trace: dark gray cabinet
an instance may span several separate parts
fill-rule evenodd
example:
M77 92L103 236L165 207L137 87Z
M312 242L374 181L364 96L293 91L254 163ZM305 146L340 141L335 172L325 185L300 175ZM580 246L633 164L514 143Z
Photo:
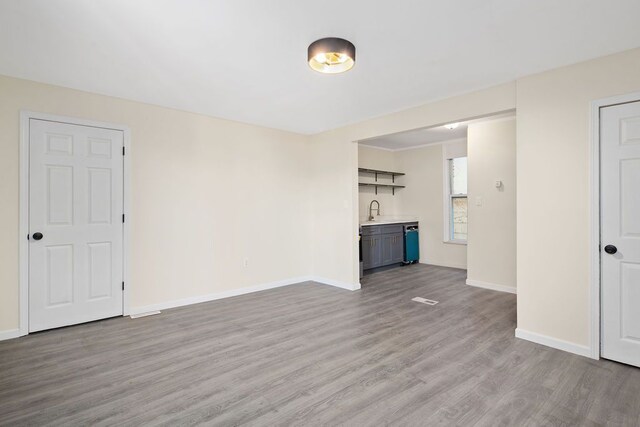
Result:
M363 227L362 234L362 244L363 266L363 270L400 263L404 260L404 253L403 232L402 225L376 225L372 226Z
M403 235L401 231L400 233L388 234L381 235L382 245L382 266L402 262L404 258Z
M398 234L393 236L393 240L391 244L391 263L399 263L404 261L404 236L402 231Z
M362 239L363 261L363 269L368 269L377 267L382 265L382 248L381 239L379 235L373 235L371 236L363 236Z
M382 247L382 265L387 265L392 263L393 256L392 251L393 247L393 243L395 236L390 234L381 235Z

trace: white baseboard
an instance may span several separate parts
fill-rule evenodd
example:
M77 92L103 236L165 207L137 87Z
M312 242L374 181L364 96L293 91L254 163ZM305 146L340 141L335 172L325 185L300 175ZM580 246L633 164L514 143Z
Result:
M194 304L237 296L290 285L311 281L350 290L356 290L360 289L360 284L354 285L314 276L302 276L253 286L240 288L216 293L170 301L161 303L142 306L132 307L129 314L135 316L141 314L173 308Z
M514 287L486 282L468 279L466 281L466 285L487 289L497 291L510 293L515 294L517 293L517 289Z
M148 312L137 314L133 314L129 315L131 319L136 319L161 314L161 311L150 311L152 312Z
M16 338L22 336L21 332L20 334L20 329L14 329L10 330L0 331L0 341L5 340Z
M466 270L468 266L464 265L445 263L438 263L432 262L428 261L430 262L418 262L421 264L433 266L443 267L461 269Z
M311 281L348 290L356 290L360 289L360 282L355 285L315 276L302 276L268 283L264 284L204 295L163 302L161 303L135 307L131 307L129 315L135 316L152 312L194 304L232 297L295 284ZM20 329L14 329L12 330L0 331L0 341L16 338L22 336Z
M132 307L130 311L130 315L135 315L189 305L221 299L242 295L299 283L312 280L312 278L305 276L277 281L259 285L234 289L227 291L193 297L190 297L161 303L142 306Z
M553 348L586 357L592 358L592 354L591 349L587 346L582 345L547 336L524 330L520 328L516 328L515 333L515 337Z
M330 279L314 276L307 279L309 280L323 284L332 286L344 289L353 291L361 289L361 286L359 282L355 284L351 284L337 281Z

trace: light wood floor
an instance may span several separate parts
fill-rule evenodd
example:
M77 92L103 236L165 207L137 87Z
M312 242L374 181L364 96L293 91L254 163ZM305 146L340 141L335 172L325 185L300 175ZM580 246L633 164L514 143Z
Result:
M239 297L164 311L161 315L138 319L119 318L35 334L0 343L0 424L7 425L241 425L488 425L640 425L640 370L608 361L595 361L513 338L516 323L515 296L466 286L463 270L415 265L374 274L363 279L363 289L356 293L310 282ZM410 301L415 295L440 301L437 306L429 306Z

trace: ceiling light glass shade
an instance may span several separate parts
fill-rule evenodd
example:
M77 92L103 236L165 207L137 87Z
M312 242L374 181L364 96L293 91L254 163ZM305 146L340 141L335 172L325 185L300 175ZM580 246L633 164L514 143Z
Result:
M355 65L355 46L350 42L344 39L338 38L324 38L316 41L311 44L308 49L308 62L311 68L316 71L330 74L341 73L349 70Z
M459 125L459 123L450 123L452 124L448 124L444 125L444 127L450 130L456 129Z

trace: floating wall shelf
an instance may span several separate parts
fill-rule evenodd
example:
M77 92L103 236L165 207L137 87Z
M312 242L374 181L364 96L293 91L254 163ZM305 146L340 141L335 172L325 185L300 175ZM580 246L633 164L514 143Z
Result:
M358 172L367 173L371 173L375 175L375 181L377 181L378 175L390 175L392 178L392 182L395 182L395 177L398 176L402 176L406 173L387 171L379 170L364 168L358 168Z
M379 187L384 188L391 188L392 190L392 195L396 194L395 193L395 189L398 188L405 188L405 186L403 185L388 184L370 183L359 183L359 186L365 187L366 186L371 186L375 187L375 194L378 194L378 189Z
M364 187L369 187L373 186L375 189L375 193L377 196L379 187L384 188L392 188L392 195L395 195L395 188L406 188L402 185L393 184L396 176L401 176L405 175L405 173L372 169L364 168L358 168L358 172L363 173L369 173L375 175L375 183L367 183L359 182L359 186ZM386 184L378 183L378 175L391 176L392 180L392 184Z

